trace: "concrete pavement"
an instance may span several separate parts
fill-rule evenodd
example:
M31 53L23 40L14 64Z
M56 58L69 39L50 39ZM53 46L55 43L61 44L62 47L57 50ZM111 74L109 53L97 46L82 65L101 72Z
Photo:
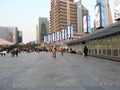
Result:
M57 59L56 57L53 61L51 58L51 53L49 52L42 52L38 53L34 52L29 54L23 53L18 55L20 56L16 57L11 57L9 53L6 57L0 57L0 90L120 90L120 62L117 62L109 60L92 57L88 57L86 60L83 56L76 54L64 53L64 55L62 57L60 52L57 53Z

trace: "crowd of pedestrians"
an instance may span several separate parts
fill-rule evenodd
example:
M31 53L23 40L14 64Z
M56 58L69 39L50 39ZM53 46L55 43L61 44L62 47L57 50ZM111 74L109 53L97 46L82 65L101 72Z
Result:
M63 47L59 48L59 51L54 45L53 48L52 46L50 50L37 48L31 49L33 48L26 48L18 49L20 48L15 48L11 50L6 49L0 50L0 55L2 56L6 56L7 53L11 53L11 57L17 57L21 52L32 53L30 52L35 52L40 53L42 51L50 51L51 53L52 60L53 59L57 58L56 57L56 53L57 51L61 52L61 56L63 56L63 53L67 51L68 53L68 48L67 50L64 48ZM83 54L85 58L88 57L88 50L87 46L84 46L83 50ZM74 49L73 51L71 47L69 51L71 53L73 53Z
M19 51L20 50L16 48L12 50L11 51L11 57L12 57L16 56L17 58Z
M11 49L13 50L4 49L0 49L0 56L6 56L9 52L11 55L11 57L16 57L21 53L29 53L27 54L34 52L40 53L42 51L48 51L44 49L45 50L38 48L21 48L23 49L15 48Z

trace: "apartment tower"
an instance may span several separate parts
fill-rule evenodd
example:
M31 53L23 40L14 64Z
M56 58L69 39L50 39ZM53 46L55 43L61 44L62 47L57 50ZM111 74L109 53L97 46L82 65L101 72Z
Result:
M65 28L67 29L68 26L71 25L74 27L74 32L77 32L77 11L76 7L77 9L75 2L74 4L74 0L51 0L51 4L50 15L50 33L56 32L61 30Z

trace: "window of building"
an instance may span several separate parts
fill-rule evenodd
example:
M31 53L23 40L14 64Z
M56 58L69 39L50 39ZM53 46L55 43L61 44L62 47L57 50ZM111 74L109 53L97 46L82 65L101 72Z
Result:
M107 37L109 38L106 38L106 42L107 50L107 55L111 56L111 47L112 49L111 41L111 37Z
M113 56L118 56L118 51L119 47L118 49L119 45L118 42L119 40L118 35L116 35L112 37L112 48Z

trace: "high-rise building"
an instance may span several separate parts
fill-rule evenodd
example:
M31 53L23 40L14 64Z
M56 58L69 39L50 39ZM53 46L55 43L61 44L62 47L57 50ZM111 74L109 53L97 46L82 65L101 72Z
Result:
M104 15L105 17L105 25L107 26L113 23L111 12L109 4L109 0L96 0L97 4L99 3L103 5L104 5L105 9L104 7L105 11Z
M80 33L84 33L83 29L84 31L83 26L84 26L83 21L83 17L89 14L89 12L87 8L84 8L86 7L82 5L81 0L80 0L76 2L77 8L77 32Z
M22 43L22 31L18 31L18 43Z
M51 4L50 15L50 33L51 33L55 32L60 31L65 28L68 29L66 28L70 25L72 25L74 29L74 32L77 32L77 11L76 2L75 4L74 0L51 0Z
M38 25L36 27L36 36L37 42L38 44L42 42L43 40L44 42L44 36L48 35L49 31L49 23L48 18L40 17L39 20Z
M6 27L0 27L0 38L6 40L15 44L18 43L18 28L16 27L8 27L4 26Z
M36 43L39 44L40 42L40 32L39 27L40 26L36 25Z

